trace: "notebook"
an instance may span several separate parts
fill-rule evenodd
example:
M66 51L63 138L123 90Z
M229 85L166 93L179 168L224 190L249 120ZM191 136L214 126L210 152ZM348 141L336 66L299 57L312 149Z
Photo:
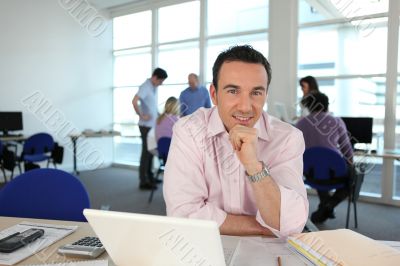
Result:
M306 233L297 234L288 238L288 243L296 251L311 261L316 265L332 265L349 266L358 265L367 266L371 265L400 266L400 253L398 250L348 229L339 229L337 230L330 230Z

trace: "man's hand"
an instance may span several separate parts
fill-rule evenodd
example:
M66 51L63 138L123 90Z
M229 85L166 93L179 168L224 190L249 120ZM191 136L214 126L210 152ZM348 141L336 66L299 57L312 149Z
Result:
M258 133L256 128L251 128L240 125L236 125L230 130L229 134L229 138L234 150L235 150L238 157L241 162L246 169L247 173L250 175L256 174L262 170L262 165L259 161L257 157L257 147Z
M151 119L151 116L146 114L142 115L140 115L140 118L145 121L147 121Z

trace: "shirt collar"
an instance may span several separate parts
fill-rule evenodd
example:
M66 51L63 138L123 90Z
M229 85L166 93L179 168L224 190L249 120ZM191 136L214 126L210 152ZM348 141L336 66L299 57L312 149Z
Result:
M215 136L222 133L226 131L225 127L219 115L218 109L214 106L211 110L210 118L207 131L207 136L210 137ZM269 123L269 117L267 113L263 112L259 119L256 123L254 127L255 128L257 128L260 140L261 139L266 141L270 140L268 132L270 131L271 127L271 123Z

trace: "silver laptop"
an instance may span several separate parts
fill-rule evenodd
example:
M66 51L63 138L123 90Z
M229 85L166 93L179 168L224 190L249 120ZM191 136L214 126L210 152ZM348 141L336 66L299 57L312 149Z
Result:
M182 265L211 266L225 266L224 258L220 235L218 227L216 223L212 221L139 214L98 210L88 209L84 209L84 214L92 228L103 244L110 257L117 266L132 266L137 265L144 266L148 265L155 266L177 266Z

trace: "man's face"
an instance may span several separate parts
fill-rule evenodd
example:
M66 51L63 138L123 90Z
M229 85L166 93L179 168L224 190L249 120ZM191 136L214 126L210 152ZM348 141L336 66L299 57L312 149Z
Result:
M198 82L195 76L193 75L189 75L188 77L188 81L189 87L194 89L195 88L197 87L198 83Z
M165 79L161 79L155 78L154 81L154 83L153 83L155 87L157 87L163 84L163 83Z
M249 127L253 127L262 113L264 104L266 100L268 79L266 71L262 64L248 63L237 61L227 62L222 64L219 74L218 85L218 90L216 91L215 87L211 84L210 92L213 103L217 106L219 114L228 132L236 125L240 124Z

